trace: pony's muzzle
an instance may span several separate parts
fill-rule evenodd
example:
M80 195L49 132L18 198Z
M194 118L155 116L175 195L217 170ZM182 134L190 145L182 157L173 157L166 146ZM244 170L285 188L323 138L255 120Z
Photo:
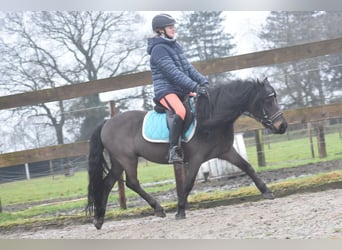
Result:
M285 119L282 117L281 119L277 119L272 125L272 132L278 134L284 134L286 132L288 125Z

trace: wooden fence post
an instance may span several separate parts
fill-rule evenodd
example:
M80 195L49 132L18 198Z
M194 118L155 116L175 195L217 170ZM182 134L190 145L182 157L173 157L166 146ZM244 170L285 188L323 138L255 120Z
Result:
M52 179L54 179L54 170L52 160L49 160L50 174L52 175Z
M29 165L28 163L25 163L25 167L26 179L29 180L30 180L30 176Z
M341 129L340 118L337 118L338 125L339 137L341 140L342 138L342 134Z
M122 174L118 181L119 200L121 210L122 209L127 209L126 200L125 191L124 178L124 174ZM113 117L115 115L116 111L115 102L111 100L110 103L110 109L111 117Z
M313 144L312 131L312 126L311 122L308 122L307 125L308 134L310 143L310 146L312 158L315 158L314 148Z
M318 148L319 156L320 158L324 158L327 157L326 146L325 140L324 127L324 121L320 121L316 129L317 138Z
M255 130L255 136L256 146L258 162L258 166L262 167L266 166L265 156L264 151L264 145L263 134L263 130L261 129L257 129L259 130Z

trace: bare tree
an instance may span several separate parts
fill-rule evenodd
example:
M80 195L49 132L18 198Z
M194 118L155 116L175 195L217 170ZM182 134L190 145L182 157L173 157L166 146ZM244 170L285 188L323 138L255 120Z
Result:
M275 66L276 70L281 73L273 76L279 84L277 87L279 95L283 104L287 108L296 108L305 106L322 105L330 102L336 100L336 93L341 87L341 76L340 72L341 67L335 68L336 65L341 65L341 57L331 56L327 57L321 57L292 62ZM270 14L260 34L260 38L265 42L267 48L276 48L327 39L336 38L340 34L335 26L339 26L337 20L341 20L341 16L336 13L316 11L295 12L281 11L273 11ZM335 33L329 31L335 29Z
M70 12L62 11L44 12L15 12L7 13L2 20L0 46L1 51L4 56L0 64L0 71L2 75L0 80L3 91L10 93L31 91L88 81L125 74L137 71L146 64L145 51L145 44L143 39L136 39L137 27L143 22L141 17L135 12L104 12L96 11L80 12L74 11ZM90 132L98 121L103 119L107 114L106 105L100 102L98 95L94 95L72 100L49 103L43 103L35 106L15 109L16 116L26 116L42 117L34 120L41 128L43 133L43 128L54 128L57 143L64 143L64 139L73 140L78 138L87 139ZM46 144L55 144L51 142Z

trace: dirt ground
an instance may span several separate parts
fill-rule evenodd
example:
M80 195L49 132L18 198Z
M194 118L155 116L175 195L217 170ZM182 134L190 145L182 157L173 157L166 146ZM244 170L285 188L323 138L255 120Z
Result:
M167 213L166 219L150 216L113 221L106 220L101 230L96 230L92 224L66 226L61 228L33 228L29 230L13 232L0 232L0 238L7 239L24 239L29 238L38 239L150 239L272 239L342 239L342 188L313 193L296 194L272 200L264 200L256 202L248 202L241 204L186 211L188 217L184 220L175 220L174 213ZM284 179L307 175L319 172L327 172L342 168L342 160L326 163L312 164L291 169L265 172L260 174L266 183ZM253 184L247 176L239 176L234 178L216 180L212 180L206 183L197 183L193 192L207 192L218 189L229 189ZM157 195L159 200L171 199L175 201L175 194L161 193ZM129 206L136 206L144 201L138 200L128 201Z
M329 172L336 170L342 169L342 160L334 160L336 161L323 162L319 163L302 165L297 167L289 168L285 168L276 170L268 171L261 172L258 174L265 183L275 182L287 179L302 177L320 173ZM225 177L217 179L211 179L207 182L196 182L190 195L193 194L203 192L209 192L217 190L230 190L246 186L254 186L253 182L246 174L243 174L232 177ZM152 194L156 199L160 201L176 201L177 198L175 189L174 191L168 192L163 192ZM133 207L142 205L146 205L146 202L140 198L129 200L128 205L129 207ZM110 204L109 207L117 207L119 204Z
M1 238L24 239L28 238L39 239L154 239L342 239L342 189L335 189L323 192L298 194L272 200L266 200L235 205L188 211L186 220L175 220L174 214L168 213L166 218L162 218L151 216L141 218L118 221L106 221L101 230L96 230L92 224L84 225L70 226L60 229L46 229L2 235Z

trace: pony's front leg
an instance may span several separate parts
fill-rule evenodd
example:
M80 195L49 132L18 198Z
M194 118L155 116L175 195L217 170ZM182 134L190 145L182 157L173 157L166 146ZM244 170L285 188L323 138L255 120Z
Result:
M175 215L176 219L185 219L185 213L186 199L184 190L185 176L184 163L178 163L178 162L173 164L174 166L174 171L176 183L176 188L178 200L178 205L177 203L178 208L177 210L177 214Z
M273 199L275 198L273 192L268 188L264 182L257 174L250 164L242 157L238 154L234 148L232 147L230 151L224 154L220 155L220 159L226 160L233 164L237 167L241 169L243 171L252 179L256 186L260 191L265 199Z

